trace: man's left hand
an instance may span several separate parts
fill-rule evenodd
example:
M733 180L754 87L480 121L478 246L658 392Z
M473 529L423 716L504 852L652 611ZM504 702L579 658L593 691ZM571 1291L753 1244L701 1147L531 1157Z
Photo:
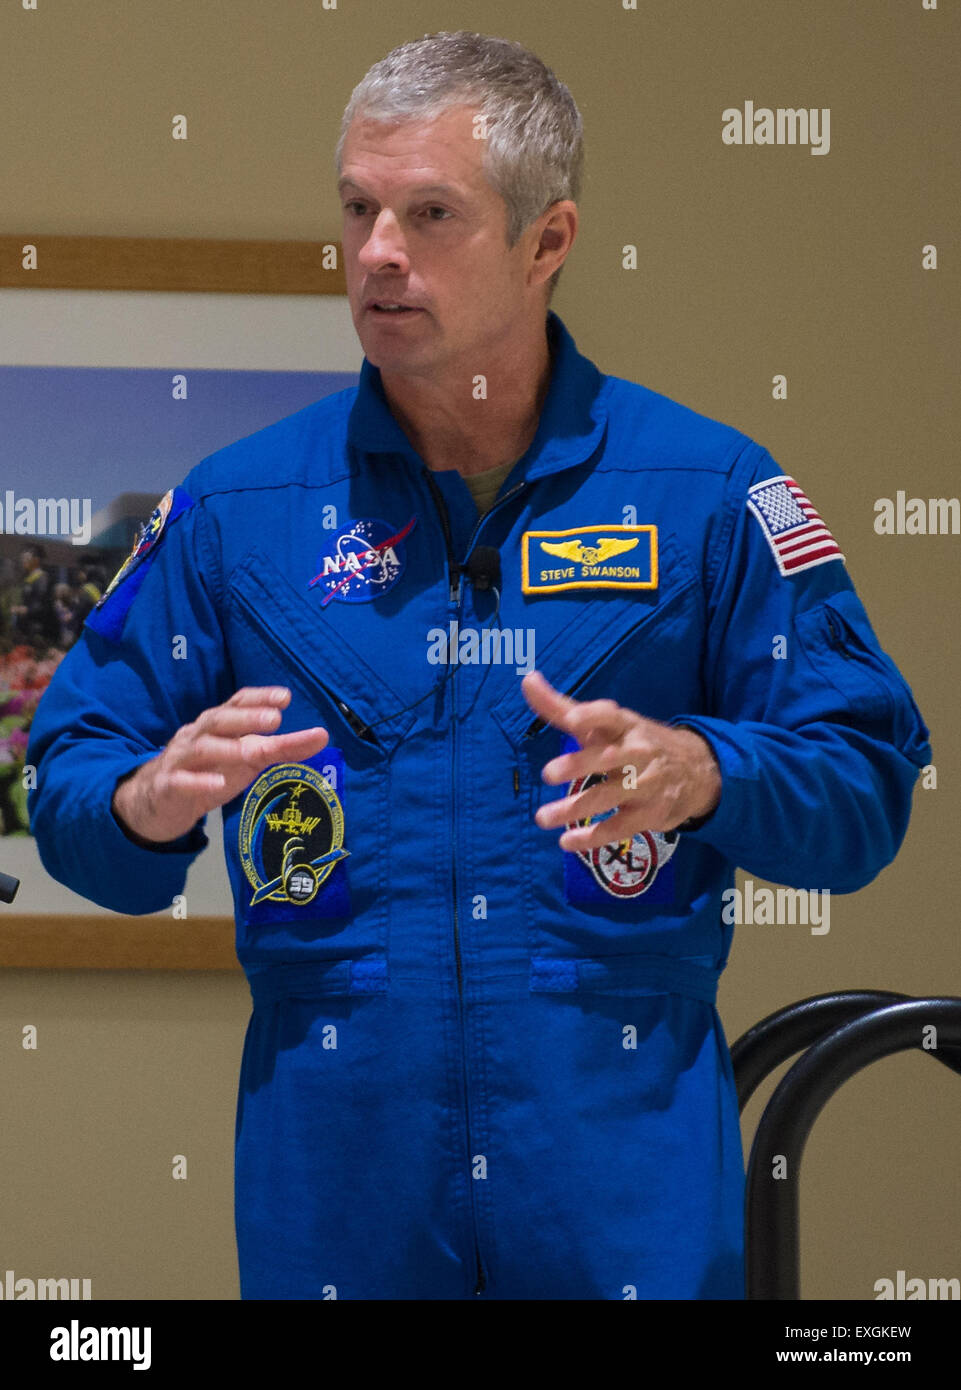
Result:
M708 815L720 801L721 775L710 744L693 730L672 727L645 717L610 700L577 701L555 690L537 670L525 675L521 688L532 710L546 722L572 735L582 747L546 763L541 774L547 784L557 784L596 774L607 774L607 779L574 796L564 797L539 808L534 819L543 829L555 828L621 808L609 818L563 832L559 842L561 850L580 851L627 839L644 830L669 831L691 818Z

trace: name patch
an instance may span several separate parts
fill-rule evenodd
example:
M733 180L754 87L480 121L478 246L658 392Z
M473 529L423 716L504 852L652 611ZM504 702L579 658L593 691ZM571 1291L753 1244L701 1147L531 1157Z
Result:
M559 530L525 532L521 538L522 592L533 594L585 588L656 589L658 582L657 526L653 525L630 526L613 524Z

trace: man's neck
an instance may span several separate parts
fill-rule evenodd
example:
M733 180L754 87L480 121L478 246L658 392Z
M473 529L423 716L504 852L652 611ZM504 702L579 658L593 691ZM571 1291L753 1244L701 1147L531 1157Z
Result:
M472 376L457 392L456 406L449 383L382 375L382 383L391 411L428 467L435 471L455 469L467 477L520 459L534 439L550 382L554 358L545 332L529 352L507 362L497 361L485 375L485 396L475 398Z

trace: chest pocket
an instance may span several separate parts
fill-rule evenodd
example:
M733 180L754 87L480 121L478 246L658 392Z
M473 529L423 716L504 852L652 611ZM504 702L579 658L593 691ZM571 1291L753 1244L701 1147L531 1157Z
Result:
M590 962L638 962L642 977L654 980L658 963L683 971L713 958L719 946L714 936L690 926L691 867L680 836L650 832L633 836L633 841L583 855L560 850L558 830L542 830L533 820L538 806L567 795L567 785L549 786L540 778L544 763L568 750L560 731L535 718L517 685L502 696L491 712L514 753L517 823L523 867L525 913L532 966L532 988L545 988L538 971L555 980L557 962L569 962L571 978L590 976ZM610 699L655 720L704 709L702 669L705 628L703 594L693 564L671 536L661 538L662 581L657 592L629 597L617 594L593 596L538 654L537 666L556 688L579 700Z
M328 712L333 721L378 756L389 756L415 721L413 714L388 717L405 702L392 691L381 670L376 672L332 627L320 628L315 611L268 556L254 548L231 575L228 607L239 620L231 631L231 653L239 683L265 684L259 664L245 660L247 632L252 631L275 658L281 684L289 677L316 711Z
M557 689L580 700L610 698L652 718L664 719L682 710L689 712L703 704L701 669L704 626L702 594L693 565L669 532L660 539L661 575L658 590L627 595L613 591L588 591L591 599L570 605L570 614L544 646L538 645L536 666ZM518 686L512 686L493 707L492 714L516 752L526 755L544 732L544 722L534 717ZM545 594L532 603L529 614L536 619L538 606L552 601Z
M403 703L354 650L333 631L321 630L315 613L268 556L254 548L233 572L224 616L226 635L237 685L287 685L293 695L278 732L285 733L320 725L328 730L329 745L301 764L273 764L224 809L225 852L235 899L238 955L250 978L255 999L383 992L387 987L390 864L383 847L390 843L390 758L411 723L411 715L385 718Z

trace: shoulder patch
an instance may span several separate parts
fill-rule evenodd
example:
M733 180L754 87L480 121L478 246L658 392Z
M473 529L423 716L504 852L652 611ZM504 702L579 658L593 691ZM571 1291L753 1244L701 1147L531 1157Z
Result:
M89 615L85 625L113 641L119 641L128 611L144 580L168 527L193 504L193 500L182 487L176 487L165 494L141 529L129 555L108 585L99 601Z
M747 492L747 507L759 524L765 539L782 575L787 576L826 562L845 558L832 534L804 492L792 477L781 474L756 483Z

